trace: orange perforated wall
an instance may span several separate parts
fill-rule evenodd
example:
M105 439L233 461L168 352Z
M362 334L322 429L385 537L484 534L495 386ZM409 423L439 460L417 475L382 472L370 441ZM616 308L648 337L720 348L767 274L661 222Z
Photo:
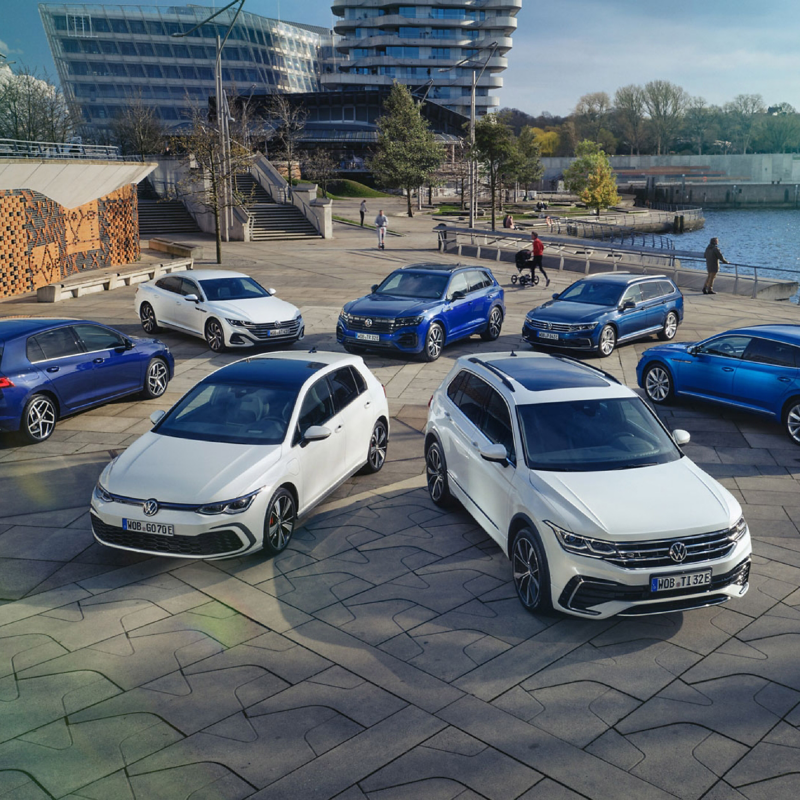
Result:
M134 262L140 257L136 187L131 184L79 207L67 209L40 193L26 189L0 190L0 298L24 294L77 273Z

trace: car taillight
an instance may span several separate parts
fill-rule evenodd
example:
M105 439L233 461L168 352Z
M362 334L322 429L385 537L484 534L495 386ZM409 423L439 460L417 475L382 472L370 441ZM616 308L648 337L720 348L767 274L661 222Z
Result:
M386 390L385 385L381 384L384 394L385 398L386 396Z
M427 405L428 409L430 409L433 400L433 396L432 394Z
M0 389L9 388L13 388L14 386L13 382L6 377L0 376Z

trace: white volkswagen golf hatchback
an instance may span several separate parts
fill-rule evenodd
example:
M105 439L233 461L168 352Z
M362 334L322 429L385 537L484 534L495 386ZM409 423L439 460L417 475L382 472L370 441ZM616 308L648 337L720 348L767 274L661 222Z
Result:
M308 353L278 352L241 360L214 372L189 391L169 412L157 411L151 416L154 426L104 469L91 499L91 520L95 538L102 544L132 551L195 558L219 558L242 555L263 548L271 556L287 548L298 519L357 471L377 472L383 466L387 451L389 414L384 389L358 356L312 351Z
M431 399L425 439L427 481L431 499L440 506L455 496L511 559L514 584L522 604L530 611L557 610L580 616L642 615L684 610L722 603L747 592L751 549L749 532L739 503L728 491L685 456L679 446L689 442L689 433L677 430L670 434L643 400L607 373L570 358L536 353L497 353L461 358Z
M220 352L227 348L244 348L262 344L280 343L283 347L304 337L304 325L300 312L295 306L275 297L275 289L265 289L252 278L242 273L222 270L193 270L189 272L169 274L139 285L135 297L135 307L143 329L149 334L156 334L163 326L204 338L212 351Z

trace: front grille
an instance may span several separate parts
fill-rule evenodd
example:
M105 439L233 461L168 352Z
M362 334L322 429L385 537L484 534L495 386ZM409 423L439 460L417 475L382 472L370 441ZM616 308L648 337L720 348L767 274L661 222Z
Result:
M279 340L283 338L290 338L298 334L303 320L299 319L281 322L257 324L251 323L244 326L248 333L257 338L263 340L270 339ZM288 329L290 332L277 337L272 337L269 332L276 329Z
M395 318L385 318L350 315L344 319L347 325L350 330L376 333L392 333L395 329ZM370 324L366 324L368 320Z
M714 560L727 556L733 549L736 543L731 537L728 529L715 532L679 538L617 544L618 557L612 556L603 559L625 569L638 569L671 566L680 566ZM686 558L678 565L669 555L670 546L679 541L685 545L687 553Z
M528 318L525 319L525 324L532 328L536 329L551 330L555 332L571 332L573 328L572 324L549 322Z
M749 581L750 560L746 559L727 573L712 577L710 584L698 590L699 587L686 587L664 592L651 593L649 584L640 586L629 586L606 580L593 578L573 577L562 592L559 602L563 607L583 611L600 604L613 601L638 602L663 599L668 601L687 596L704 596L733 584L744 586Z
M188 556L212 556L235 552L242 549L243 543L238 534L232 530L213 531L193 536L165 536L127 531L120 527L107 524L92 514L91 519L93 531L99 540L107 544L160 554L168 554Z

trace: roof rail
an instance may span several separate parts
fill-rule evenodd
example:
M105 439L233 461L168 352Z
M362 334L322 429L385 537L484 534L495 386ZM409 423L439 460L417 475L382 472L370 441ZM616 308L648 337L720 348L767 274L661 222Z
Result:
M476 357L473 357L468 359L470 363L477 364L487 369L497 376L501 381L511 392L515 392L514 387L506 375L498 368Z
M617 378L606 371L600 368L587 363L575 357L564 354L550 354L555 358L573 363L592 370L602 375L613 382L621 385L621 382Z

